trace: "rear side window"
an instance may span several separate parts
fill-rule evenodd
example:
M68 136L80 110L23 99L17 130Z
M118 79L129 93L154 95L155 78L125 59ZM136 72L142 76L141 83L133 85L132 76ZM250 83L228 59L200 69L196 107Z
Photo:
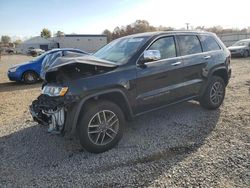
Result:
M199 40L197 36L193 35L182 35L177 37L178 39L179 44L180 48L180 52L182 56L184 55L188 55L192 54L201 53L202 51L201 45Z
M200 37L201 42L203 45L204 51L209 51L220 50L221 48L216 41L212 36L202 35Z
M174 37L163 37L165 38L161 38L155 41L149 48L149 50L159 50L161 54L161 59L164 59L176 57L176 49L175 44Z

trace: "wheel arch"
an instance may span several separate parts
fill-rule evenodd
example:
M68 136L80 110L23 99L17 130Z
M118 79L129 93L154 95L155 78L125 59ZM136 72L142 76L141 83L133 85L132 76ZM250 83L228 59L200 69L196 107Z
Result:
M222 78L224 81L226 86L228 84L229 78L228 73L226 69L227 68L218 68L214 70L213 71L211 75L214 76L218 76Z
M208 85L209 81L210 80L212 76L218 76L220 77L224 80L225 84L226 87L229 81L229 77L227 69L224 67L218 66L220 67L213 68L215 69L210 70L206 77L206 81L204 85L201 89L199 93L199 97L198 98L202 97Z
M76 129L78 124L80 115L83 111L84 109L83 107L88 103L90 103L94 101L103 100L107 100L113 102L120 107L120 108L123 112L126 120L131 120L133 116L133 113L128 99L126 95L122 90L118 89L110 89L112 90L102 91L85 97L78 103L76 108L72 126L71 133L76 133Z
M23 81L24 75L29 72L35 73L38 79L39 78L40 78L39 74L34 70L30 69L28 70L26 70L22 73L21 78L22 82Z

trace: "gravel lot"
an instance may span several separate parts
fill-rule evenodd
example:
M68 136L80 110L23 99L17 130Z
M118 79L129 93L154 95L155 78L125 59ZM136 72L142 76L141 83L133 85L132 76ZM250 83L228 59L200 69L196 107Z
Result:
M232 59L233 74L227 89L226 97L223 106L215 111L209 111L202 108L195 102L188 102L142 116L128 124L123 138L116 148L101 154L91 154L82 150L77 140L46 134L46 127L40 126L31 120L28 110L28 105L39 95L41 83L29 86L9 82L6 76L6 71L10 65L30 59L28 56L3 56L0 62L0 181L0 187L52 187L56 186L73 187L157 187L250 187L250 81L250 59Z

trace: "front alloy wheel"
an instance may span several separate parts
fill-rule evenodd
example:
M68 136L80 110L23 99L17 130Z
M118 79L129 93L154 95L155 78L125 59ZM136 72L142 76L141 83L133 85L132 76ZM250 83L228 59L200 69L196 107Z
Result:
M32 84L37 82L38 78L37 74L31 71L24 73L23 78L24 83L28 84Z
M105 145L111 142L116 136L119 129L119 122L118 118L115 113L109 110L104 110L97 112L89 122L88 127L88 136L90 140L93 144L100 145Z
M77 126L80 142L83 148L90 152L95 153L100 153L108 150L114 147L118 143L122 136L124 123L124 115L122 111L119 106L112 102L108 101L101 100L99 101L90 102L85 105L82 111L82 115L80 120Z
M249 56L249 53L246 49L243 54L244 59L245 58Z

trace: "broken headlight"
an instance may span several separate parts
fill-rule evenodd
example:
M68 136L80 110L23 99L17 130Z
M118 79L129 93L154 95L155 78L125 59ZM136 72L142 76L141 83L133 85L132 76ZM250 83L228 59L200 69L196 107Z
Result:
M18 66L14 66L16 67L11 67L9 70L9 72L16 72L16 70L20 67Z
M57 96L64 96L68 90L68 87L64 87L50 86L44 86L43 91L42 89L42 94L48 95L50 96L54 96L52 97Z

